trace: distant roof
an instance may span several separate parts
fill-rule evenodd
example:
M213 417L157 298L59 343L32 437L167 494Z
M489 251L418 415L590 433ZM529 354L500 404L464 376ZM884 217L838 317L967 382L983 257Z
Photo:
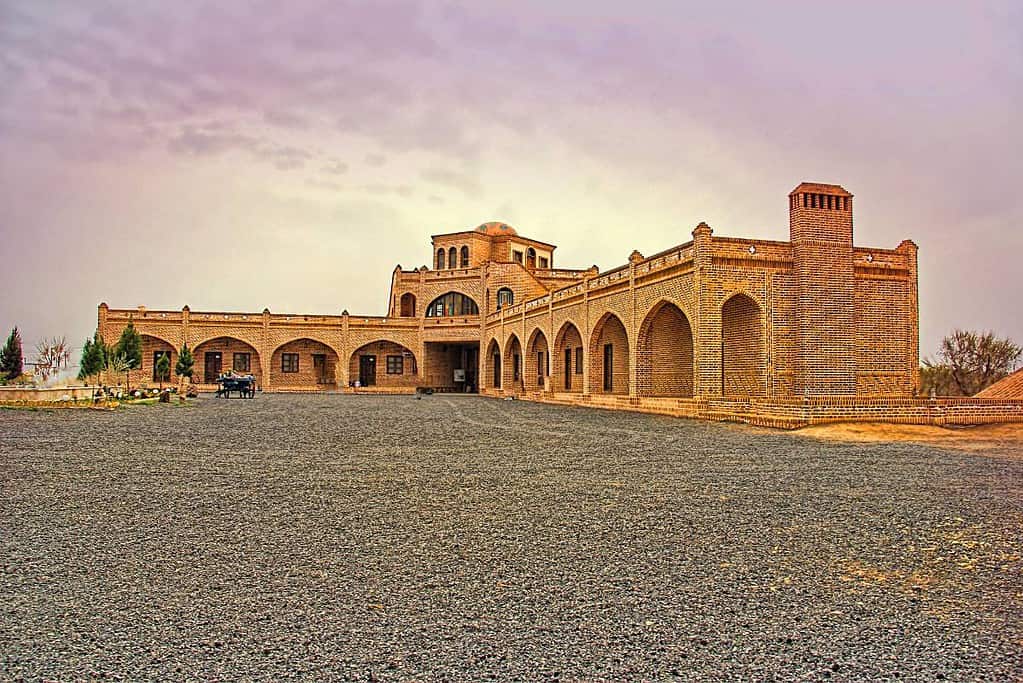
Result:
M839 185L821 183L801 182L789 195L804 193L820 193L848 197L854 196Z
M1023 399L1023 368L1021 368L975 395L978 398L1007 399Z
M474 231L483 233L489 236L517 236L516 230L505 223L497 221L491 221L479 225Z

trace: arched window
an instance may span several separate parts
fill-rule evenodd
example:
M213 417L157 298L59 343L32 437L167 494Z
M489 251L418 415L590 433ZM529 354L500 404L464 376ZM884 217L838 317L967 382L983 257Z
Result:
M469 268L469 250L468 246L461 246L461 268Z
M530 268L536 268L536 250L530 246L527 251L526 262L526 266Z
M457 268L458 263L457 258L458 260L457 250L455 247L451 247L449 251L448 266L451 269Z
M449 292L433 300L426 311L426 317L438 317L459 316L478 315L479 311L478 306L472 298L457 292Z
M416 297L411 293L404 293L400 299L400 313L401 317L414 317L416 314Z
M504 307L513 305L514 301L514 295L511 289L507 288L500 288L497 293L497 309L499 310Z
M436 269L441 270L445 268L445 250L442 248L437 250L436 265Z

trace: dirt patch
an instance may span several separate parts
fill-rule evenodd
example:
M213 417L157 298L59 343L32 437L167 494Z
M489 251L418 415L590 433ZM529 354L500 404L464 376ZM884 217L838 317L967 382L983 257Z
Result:
M925 425L906 425L879 423L846 423L840 424L815 425L792 432L797 435L837 441L878 443L908 442L972 452L984 455L999 455L1023 459L1023 424L1002 424L965 427L945 427Z

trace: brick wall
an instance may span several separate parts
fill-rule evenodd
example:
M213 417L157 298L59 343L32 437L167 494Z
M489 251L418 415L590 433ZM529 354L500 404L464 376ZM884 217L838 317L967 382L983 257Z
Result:
M589 351L590 363L589 392L595 394L602 393L629 394L629 359L630 351L627 331L622 321L615 314L607 314L598 321L591 336ZM611 386L609 390L604 387L605 371L605 354L608 344L611 348Z
M527 350L525 354L524 373L524 383L526 391L536 391L544 388L541 377L545 377L550 367L549 348L546 336L542 331L537 330L529 341ZM538 353L543 353L543 364L539 364Z
M414 388L421 383L419 365L412 351L406 347L387 340L381 340L362 346L352 354L348 364L349 383L353 383L361 378L360 371L363 357L375 359L366 363L375 369L375 386L382 388L395 388L399 387ZM388 357L401 358L400 372L388 372ZM392 362L391 371L398 371L397 363Z
M582 350L583 344L580 332L573 323L566 323L559 332L556 338L554 350L551 360L552 374L552 387L555 391L579 393L583 392L583 374L577 374L575 370L576 354ZM571 363L566 368L565 353L567 349L571 349ZM569 378L569 387L566 389L566 370Z
M648 315L639 332L637 347L637 394L652 396L692 396L694 388L694 350L692 329L687 317L676 305L663 301Z
M269 370L271 386L277 389L290 389L303 388L310 389L321 388L332 389L337 387L338 368L339 360L337 354L328 346L320 342L308 339L299 339L280 346L273 353ZM282 365L284 354L298 353L298 372L283 372ZM322 370L314 365L314 355L325 355L325 361Z
M263 370L262 359L258 351L252 346L238 339L227 337L219 337L200 344L193 349L194 364L193 369L193 381L200 384L216 382L216 376L206 377L206 353L221 353L221 371L225 372L234 368L235 355L249 353L250 369L248 374L252 374L256 379L258 385L262 386Z
M762 311L755 301L742 294L732 296L726 301L721 311L722 367L723 395L728 396L757 396L766 394L766 355L764 347Z

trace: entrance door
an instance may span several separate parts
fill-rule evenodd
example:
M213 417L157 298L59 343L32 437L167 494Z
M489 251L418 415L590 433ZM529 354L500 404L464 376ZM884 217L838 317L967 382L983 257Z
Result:
M313 361L314 373L317 378L317 383L321 384L325 384L329 383L326 373L326 354L313 354Z
M204 359L204 377L207 384L216 382L222 371L222 352L206 352Z
M565 366L564 387L566 391L570 391L572 387L572 351L570 347L565 350Z
M501 364L501 356L498 352L493 355L493 387L498 389L501 388L502 371Z
M376 355L360 355L359 376L360 386L371 386L375 385L376 371Z
M613 391L613 344L605 344L603 350L603 391L609 393Z

